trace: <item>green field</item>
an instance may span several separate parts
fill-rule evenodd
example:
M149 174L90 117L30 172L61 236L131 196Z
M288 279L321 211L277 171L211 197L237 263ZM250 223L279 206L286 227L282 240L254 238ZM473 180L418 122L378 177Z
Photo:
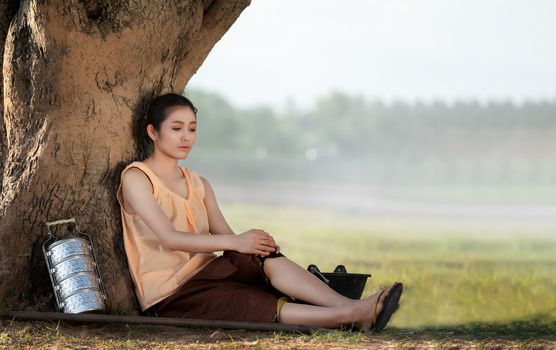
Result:
M400 308L384 332L377 334L338 331L305 335L290 333L208 329L118 324L79 325L49 322L0 321L0 348L63 348L136 349L140 348L167 349L345 349L377 348L400 349L432 348L523 349L551 349L556 347L556 221L506 219L502 221L409 216L405 215L391 216L268 205L232 205L224 202L219 205L236 234L252 228L261 228L273 234L287 256L304 267L313 262L324 272L332 271L337 264L344 264L349 272L373 273L364 292L364 296L398 279L406 285Z
M400 279L405 285L401 306L389 325L400 328L434 327L481 324L497 324L518 325L524 323L556 325L556 222L531 222L512 220L503 221L450 219L401 216L376 216L334 211L312 210L294 207L233 205L224 203L220 207L236 234L252 228L261 228L272 234L280 245L284 254L304 267L314 262L323 272L330 272L339 264L344 264L349 272L372 274L363 295L367 296L380 287Z

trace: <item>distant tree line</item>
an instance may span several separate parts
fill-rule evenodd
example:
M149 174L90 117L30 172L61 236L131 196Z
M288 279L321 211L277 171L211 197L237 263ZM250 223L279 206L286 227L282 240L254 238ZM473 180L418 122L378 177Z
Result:
M185 94L198 106L198 140L195 151L204 156L196 162L210 167L210 162L218 160L220 166L225 166L228 176L245 176L245 172L259 176L289 178L304 176L319 179L371 182L494 183L537 183L556 184L556 169L554 158L556 151L556 101L528 102L519 105L506 101L494 101L482 104L476 101L461 101L450 104L439 101L427 104L403 102L385 103L335 92L319 99L310 111L301 111L292 105L278 112L264 106L245 109L235 107L218 95L197 90L186 90Z

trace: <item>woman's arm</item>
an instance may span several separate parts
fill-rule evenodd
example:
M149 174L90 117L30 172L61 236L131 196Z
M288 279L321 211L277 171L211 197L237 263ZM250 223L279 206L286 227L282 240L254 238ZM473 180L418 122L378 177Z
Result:
M220 235L214 236L206 235L202 235L186 232L176 231L172 223L160 207L155 198L154 198L152 185L146 174L139 169L133 168L125 172L122 177L122 184L123 198L126 204L132 208L159 239L163 245L173 250L181 250L191 252L211 252L227 250L236 250L235 235Z
M204 186L205 191L204 202L207 212L209 224L209 230L212 235L229 235L227 234L235 235L235 234L227 222L218 205L215 194L208 180L201 176L199 176ZM273 241L268 241L268 245L274 248L276 253L280 253L280 247L276 243L272 237L268 237Z
M227 222L220 209L217 203L216 197L211 185L203 176L199 176L204 186L205 191L204 202L205 206L207 210L209 225L209 232L214 235L225 234L235 234Z

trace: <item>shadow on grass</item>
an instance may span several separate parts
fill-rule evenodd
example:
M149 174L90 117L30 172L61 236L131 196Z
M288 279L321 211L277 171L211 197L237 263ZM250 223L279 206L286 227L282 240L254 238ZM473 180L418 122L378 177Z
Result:
M300 341L322 341L326 342L331 341L353 343L369 341L378 338L385 341L398 341L402 342L409 341L436 341L443 342L455 340L468 341L500 340L515 341L556 341L556 316L547 313L533 316L526 319L513 321L505 323L473 323L457 325L431 326L416 328L387 328L379 333L361 333L357 331L348 331L332 330L325 332L317 332L311 335L280 332L233 330L203 329L187 329L179 330L171 326L163 338L169 340L175 337L179 338L188 333L194 333L196 339L205 342L212 342L233 339L247 341L253 341L259 339L291 341L296 339ZM133 339L142 338L151 334L149 326L136 325L131 327L126 324L127 332L126 336ZM159 331L165 328L160 326Z
M526 319L513 321L506 323L473 323L458 325L432 326L427 326L413 329L405 328L393 328L387 329L382 333L392 339L415 339L424 338L433 340L438 339L454 338L467 339L492 339L499 338L520 340L535 339L556 340L556 319L555 314L544 313L535 315Z
M34 344L38 346L57 344L76 345L87 347L112 349L121 348L144 348L163 343L169 346L180 344L203 344L212 346L216 349L226 349L233 345L237 347L257 345L271 348L275 345L304 346L310 345L321 346L355 346L389 344L396 343L400 345L415 346L432 342L447 345L454 344L465 347L471 344L498 342L503 345L511 344L556 343L556 316L547 312L528 318L505 323L472 323L459 325L432 326L416 328L387 328L378 334L353 332L334 330L316 333L311 335L280 332L235 330L224 330L215 328L201 329L183 327L115 324L87 324L77 325L64 322L50 322L42 321L28 322L5 320L0 321L0 345L15 344Z

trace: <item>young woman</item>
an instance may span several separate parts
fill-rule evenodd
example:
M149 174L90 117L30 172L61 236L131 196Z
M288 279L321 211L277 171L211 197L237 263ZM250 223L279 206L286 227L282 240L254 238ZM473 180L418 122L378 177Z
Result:
M150 155L143 161L134 161L123 170L117 196L121 209L125 249L137 297L142 309L160 316L223 320L277 322L289 324L302 324L332 328L355 327L363 332L382 330L397 307L402 291L402 283L396 283L362 300L352 300L336 292L306 270L286 257L272 235L262 229L254 228L239 234L234 233L226 221L218 206L213 189L208 181L189 168L178 166L178 161L187 157L196 140L197 111L191 101L181 95L170 93L154 99L141 127L145 132L144 138L150 145ZM223 256L215 256L218 251L224 251Z

